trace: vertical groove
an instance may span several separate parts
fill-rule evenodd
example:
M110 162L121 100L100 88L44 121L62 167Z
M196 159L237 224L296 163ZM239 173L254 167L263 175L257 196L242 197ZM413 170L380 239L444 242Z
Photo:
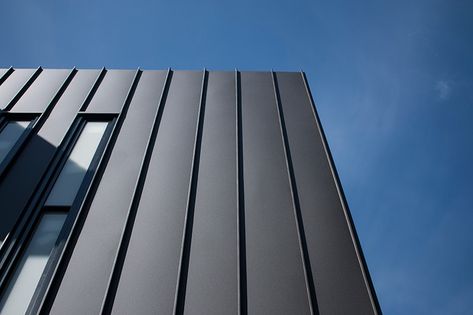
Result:
M0 85L3 84L3 83L14 71L13 67L10 67L4 74L0 79Z
M7 104L3 110L4 111L9 111L18 101L21 97L27 90L40 74L42 72L42 68L38 67L37 69L24 85L18 92L12 100Z
M238 235L238 263L239 307L239 315L246 315L248 311L247 306L247 284L246 261L246 245L245 218L244 195L243 163L243 155L242 120L241 97L241 82L239 71L235 70L236 105L236 131L237 171L237 207L238 211L237 215Z
M168 91L172 76L170 68L167 73L160 99L157 105L158 107L155 116L153 125L147 144L144 157L141 164L140 173L136 185L130 208L122 234L116 257L113 266L111 274L101 309L101 314L110 314L112 310L122 270L131 237L138 208L140 201L146 178L152 154L157 136Z
M93 85L91 89L83 103L79 110L79 112L82 112L86 110L89 104L96 92L99 87L105 76L107 71L105 67L103 67L99 75Z
M316 296L314 281L313 275L310 262L305 234L304 225L300 208L300 204L297 187L288 139L284 116L279 92L279 88L277 78L275 72L271 71L273 84L281 132L289 180L297 229L300 248L303 260L302 259L305 276L307 291L309 297L311 313L314 314L319 314Z
M382 314L382 313L371 278L369 274L365 258L361 250L361 246L354 226L353 219L349 210L348 206L334 162L328 144L327 140L318 115L312 95L308 85L305 73L301 71L302 80L311 105L312 113L313 113L317 128L322 140L323 146L328 162L329 166L340 200L341 205L345 216L356 254L367 290L372 306L374 314Z
M184 227L183 240L181 247L181 257L179 265L178 280L174 308L174 314L179 315L184 314L185 299L188 273L192 235L194 215L197 182L200 160L200 154L202 135L204 116L208 75L207 70L204 69L203 74L201 94L199 108L197 127L196 131L194 148L192 166L192 170L189 188L187 206L187 210Z
M40 305L38 314L48 314L52 306L73 251L86 218L89 208L101 179L119 134L127 113L128 109L142 73L141 69L138 69L129 89L116 123L112 131L109 139L90 185L80 206L74 222L71 228L69 236L65 242L64 249L58 260L58 263L47 291Z

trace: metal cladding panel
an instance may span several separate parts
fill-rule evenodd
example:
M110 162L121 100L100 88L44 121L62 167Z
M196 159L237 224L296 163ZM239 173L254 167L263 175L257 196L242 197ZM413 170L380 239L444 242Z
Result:
M290 187L272 78L271 73L251 73L245 72L241 74L242 136L244 199L246 246L247 299L249 314L310 314L310 307L304 272Z
M68 76L71 72L71 70L51 70L47 69L42 71L37 79L32 84L20 99L13 107L11 111L14 112L43 112L48 106L53 98L59 90Z
M179 271L192 169L203 73L197 72L178 71L173 73L172 79L161 120L137 212L135 221L113 307L112 314L173 314L179 277Z
M303 73L185 71L79 70L44 70L40 69L0 69L0 129L9 120L29 120L36 111L36 122L0 169L0 298L24 249L36 223L29 214L42 212L40 199L46 183L52 183L67 153L84 121L115 120L114 126L103 140L94 165L88 172L89 179L74 206L63 231L31 303L28 314L156 314L381 314L337 175Z
M236 128L236 89L235 74L227 72L209 72L202 137L202 141L196 195L187 286L184 309L186 314L238 314L238 270L237 209Z
M86 110L87 112L96 113L119 113L121 110L136 71L132 70L108 70L96 93L92 99Z
M0 109L5 109L7 106L20 91L27 83L37 70L33 69L16 69L0 86Z
M18 157L4 177L0 182L0 200L3 200L1 207L0 234L0 241L2 241L10 231L36 188L42 176L46 171L50 163L57 148L64 137L84 100L91 88L97 76L98 71L80 71L72 80L69 87L61 97L47 119L38 131L29 141L24 150Z
M350 233L342 204L322 141L322 136L319 132L312 107L304 83L302 75L295 73L278 73L277 77L295 176L300 204L312 269L315 275L315 287L319 309L322 314L373 314L369 293L362 272L362 268L357 256L354 242Z
M90 206L87 218L83 226L51 309L49 314L96 314L100 312L114 264L122 233L132 200L150 134L158 108L158 100L163 88L166 71L147 71L142 74L122 125L111 155L94 198ZM129 90L129 84L121 87ZM103 104L103 108L111 108L107 104ZM123 91L115 91L119 94L124 95ZM114 103L117 99L113 98L109 101Z

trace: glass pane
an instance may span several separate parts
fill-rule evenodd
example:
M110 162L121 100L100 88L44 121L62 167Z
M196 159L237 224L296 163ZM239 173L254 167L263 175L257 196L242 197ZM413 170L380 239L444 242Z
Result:
M46 202L46 205L65 206L71 205L75 197L85 175L107 126L108 122L88 122L85 126L68 159L63 168Z
M47 262L67 215L66 213L47 213L42 217L40 222L18 265L18 266L3 295L0 304L0 315L13 314L24 314L27 309Z
M30 123L30 121L9 121L5 127L4 127L0 133L0 163L1 163L15 144Z

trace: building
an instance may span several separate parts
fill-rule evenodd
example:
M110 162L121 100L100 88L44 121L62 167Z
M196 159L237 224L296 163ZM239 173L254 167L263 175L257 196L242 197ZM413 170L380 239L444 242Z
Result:
M1 209L0 232L0 314L168 314L381 314L337 174L303 73L273 72L163 71L123 70L84 70L14 69L0 70L0 193Z

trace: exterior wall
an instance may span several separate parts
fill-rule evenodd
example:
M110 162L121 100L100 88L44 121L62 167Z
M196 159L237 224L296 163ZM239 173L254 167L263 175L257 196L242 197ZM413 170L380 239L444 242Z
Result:
M29 313L58 314L381 314L329 150L303 73L289 72L152 71L132 70L80 70L16 69L0 69L0 128L8 121L27 119L32 122L0 165L0 288L4 295L38 222L45 211L66 211L67 217L28 308ZM91 121L107 121L108 126L72 204L59 209L47 206L46 199L86 123Z

